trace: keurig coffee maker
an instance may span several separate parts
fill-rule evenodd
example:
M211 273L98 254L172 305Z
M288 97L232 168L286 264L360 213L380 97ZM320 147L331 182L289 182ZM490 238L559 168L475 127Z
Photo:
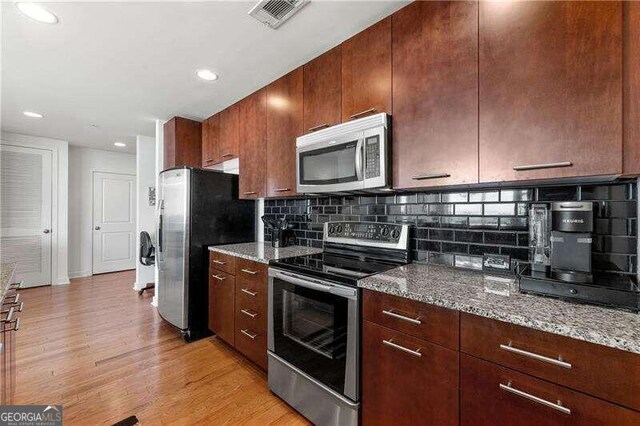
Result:
M591 255L593 224L593 202L554 202L551 209L552 213L552 228L550 240L551 247L550 258L552 278L568 282L589 283L593 281L591 266Z

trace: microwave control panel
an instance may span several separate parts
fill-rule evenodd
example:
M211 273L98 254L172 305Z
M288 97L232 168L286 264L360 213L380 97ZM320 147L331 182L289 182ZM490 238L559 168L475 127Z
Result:
M350 222L333 222L328 224L328 237L344 238L394 243L398 243L402 232L402 225L382 223Z
M380 152L380 140L378 135L365 138L365 176L366 179L378 177L381 173L380 168L381 153Z

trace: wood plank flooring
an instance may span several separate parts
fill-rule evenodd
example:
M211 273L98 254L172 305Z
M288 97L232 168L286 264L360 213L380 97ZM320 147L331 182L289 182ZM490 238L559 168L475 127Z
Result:
M307 421L282 401L267 390L266 375L215 338L205 339L186 345L175 330L164 322L150 305L152 290L139 297L131 288L136 276L131 271L71 280L71 285L27 289L20 291L25 307L21 315L21 326L17 336L17 375L16 404L63 404L64 424L112 424L133 415L137 416L141 424L267 424L308 425Z

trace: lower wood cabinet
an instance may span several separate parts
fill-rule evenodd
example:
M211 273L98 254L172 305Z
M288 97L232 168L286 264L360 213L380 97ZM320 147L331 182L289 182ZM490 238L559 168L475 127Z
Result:
M221 339L233 346L235 333L235 317L234 313L235 299L235 278L234 276L218 270L210 268L209 287L209 328Z
M465 354L460 354L460 425L497 425L501 424L538 426L543 425L640 425L640 413L569 389Z
M363 324L362 367L362 422L366 425L458 425L458 352L424 341L365 320Z

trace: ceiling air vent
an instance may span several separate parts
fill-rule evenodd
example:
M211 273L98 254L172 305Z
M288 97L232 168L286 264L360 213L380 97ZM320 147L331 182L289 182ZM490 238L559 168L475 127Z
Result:
M309 2L309 0L260 0L249 12L249 14L261 22L273 29L276 29Z

